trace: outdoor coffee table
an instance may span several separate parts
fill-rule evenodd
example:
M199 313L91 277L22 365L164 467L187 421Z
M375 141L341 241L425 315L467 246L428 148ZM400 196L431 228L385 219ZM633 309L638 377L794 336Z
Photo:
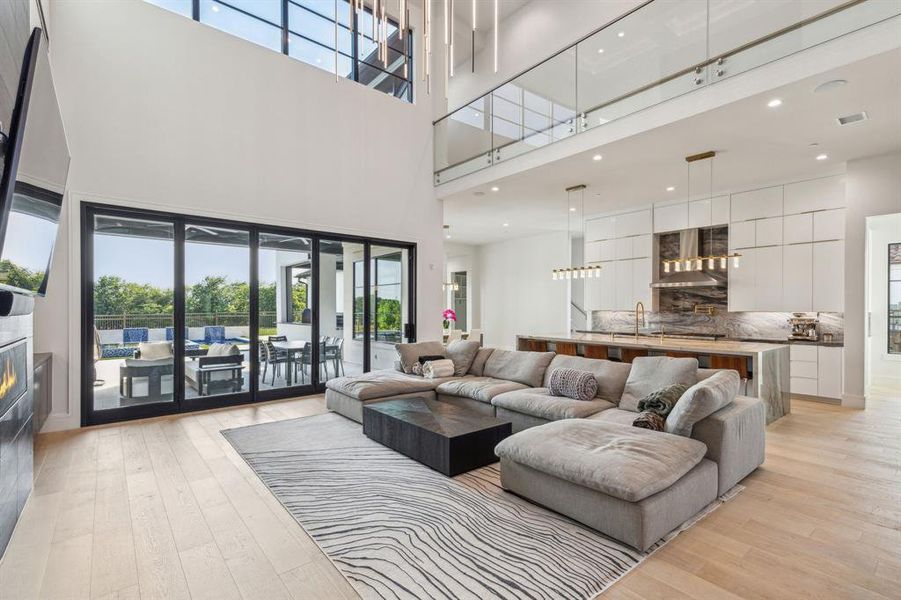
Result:
M448 476L454 476L498 461L493 449L499 442L512 434L512 422L478 414L444 402L422 398L408 398L367 404L363 408L363 433L373 440Z

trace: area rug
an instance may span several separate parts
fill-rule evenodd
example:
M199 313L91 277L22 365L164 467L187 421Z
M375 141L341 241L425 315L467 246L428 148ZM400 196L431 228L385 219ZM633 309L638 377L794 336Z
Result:
M221 432L279 500L324 551L364 599L450 598L585 599L597 596L675 535L671 534L644 554L564 517L502 490L496 464L451 479L365 437L359 424L333 413L228 430ZM731 492L710 505L680 531L712 511L736 492Z

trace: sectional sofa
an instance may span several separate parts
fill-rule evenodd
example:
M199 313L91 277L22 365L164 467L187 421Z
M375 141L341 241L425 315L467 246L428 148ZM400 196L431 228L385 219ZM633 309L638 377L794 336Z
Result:
M639 358L633 364L540 352L528 352L481 348L465 369L451 377L430 379L404 372L405 366L327 381L326 407L360 423L364 404L405 397L422 397L450 403L475 412L512 421L514 434L497 446L503 487L644 551L755 470L764 461L765 407L759 399L737 396L737 373L698 368L695 359L659 357ZM701 408L700 419L681 423L680 435L632 427L638 414L636 394L667 385L676 372L689 384ZM596 397L588 401L550 395L548 384L552 372L561 367L593 372L598 384ZM435 343L425 343L419 351L427 355L436 351Z

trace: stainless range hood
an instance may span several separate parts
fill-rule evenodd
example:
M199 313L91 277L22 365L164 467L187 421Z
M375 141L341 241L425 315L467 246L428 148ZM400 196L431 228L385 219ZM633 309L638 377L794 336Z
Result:
M692 270L669 273L663 273L661 278L651 284L651 288L672 288L727 287L727 282L722 276L714 272ZM699 253L699 229L695 228L680 231L679 258L684 262L687 258L697 257Z

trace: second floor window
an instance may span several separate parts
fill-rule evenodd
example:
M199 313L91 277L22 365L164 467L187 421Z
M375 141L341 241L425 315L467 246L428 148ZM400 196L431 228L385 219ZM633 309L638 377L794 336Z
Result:
M335 0L145 0L150 3L183 15L241 38L282 53L329 72L354 81L409 102L413 102L413 48L411 30L401 38L397 23L389 18L387 27L388 45L387 60L380 60L377 46L372 37L373 24L371 10L352 15L348 0L337 0L337 10Z

